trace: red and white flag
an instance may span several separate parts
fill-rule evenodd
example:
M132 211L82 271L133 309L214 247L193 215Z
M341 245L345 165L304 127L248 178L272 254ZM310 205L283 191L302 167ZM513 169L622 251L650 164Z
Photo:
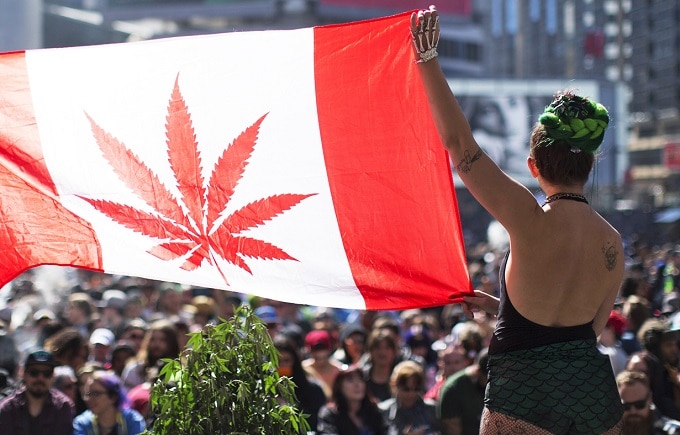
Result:
M413 57L408 26L410 12L397 16L350 24L283 31L243 32L86 47L37 50L0 55L0 285L8 282L26 269L43 264L67 265L112 273L235 291L299 304L358 309L397 309L443 305L471 290L450 167L434 127Z

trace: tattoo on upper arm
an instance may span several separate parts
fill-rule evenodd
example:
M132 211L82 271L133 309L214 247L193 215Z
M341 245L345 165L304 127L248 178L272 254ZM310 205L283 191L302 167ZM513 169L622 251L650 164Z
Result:
M477 160L481 158L482 154L481 148L478 148L476 153L472 157L467 149L464 153L464 157L463 158L456 167L457 171L466 174L470 172L472 164Z
M602 249L603 255L604 253L605 266L608 271L613 271L616 266L619 253L617 249L613 246L604 246Z

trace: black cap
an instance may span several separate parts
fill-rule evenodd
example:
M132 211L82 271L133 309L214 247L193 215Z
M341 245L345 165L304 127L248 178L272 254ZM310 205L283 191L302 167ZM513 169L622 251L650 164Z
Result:
M35 365L39 364L48 365L53 367L58 366L51 353L45 350L41 349L31 352L26 358L24 366L25 368L31 365Z

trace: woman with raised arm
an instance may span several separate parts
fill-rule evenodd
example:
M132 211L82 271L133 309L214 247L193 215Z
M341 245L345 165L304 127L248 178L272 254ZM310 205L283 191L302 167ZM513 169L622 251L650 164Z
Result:
M507 229L510 239L510 249L501 270L500 300L480 292L465 299L467 311L481 309L499 317L489 348L489 378L480 433L514 433L537 434L560 433L621 433L622 408L609 360L597 351L596 340L606 323L623 276L624 262L621 236L588 203L583 191L609 120L607 110L600 104L569 91L558 93L539 119L531 134L528 168L547 197L543 205L538 204L530 191L504 173L479 147L437 61L437 45L440 29L436 7L412 14L410 29L415 48L416 60L438 132L460 178L477 201Z

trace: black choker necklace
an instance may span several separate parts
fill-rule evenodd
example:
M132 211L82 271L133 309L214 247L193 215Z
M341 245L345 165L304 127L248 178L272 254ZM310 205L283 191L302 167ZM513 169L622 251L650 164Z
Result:
M584 195L572 193L557 193L546 197L543 205L548 204L558 200L570 200L584 203L588 204L588 201Z

